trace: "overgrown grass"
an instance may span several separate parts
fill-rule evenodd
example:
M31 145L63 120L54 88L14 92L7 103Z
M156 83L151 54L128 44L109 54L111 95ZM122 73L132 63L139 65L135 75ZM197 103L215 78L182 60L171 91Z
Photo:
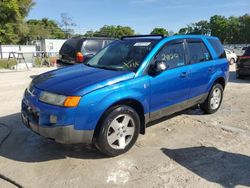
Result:
M12 58L9 62L9 67L7 67L8 61L8 59L0 59L0 69L5 69L9 68L14 65L16 65L16 60L15 62ZM41 58L34 58L33 61L34 61L33 66L38 67L40 67L41 62ZM46 58L46 62L47 61L51 62L56 60L56 57L49 57L51 58Z
M0 59L0 69L7 68L9 68L7 67L8 61L8 59ZM13 66L14 65L16 65L16 62L14 60L10 60L9 63L9 67Z

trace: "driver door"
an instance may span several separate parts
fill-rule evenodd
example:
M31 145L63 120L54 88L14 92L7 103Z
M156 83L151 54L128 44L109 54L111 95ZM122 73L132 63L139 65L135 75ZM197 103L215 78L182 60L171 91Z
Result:
M184 109L187 105L187 100L189 95L190 85L190 78L189 80L190 72L190 66L187 65L187 59L185 45L184 40L176 40L165 44L155 57L153 61L154 64L157 61L164 61L168 68L164 71L156 75L150 76L150 83L151 89L150 93L151 97L150 106L150 119L152 120L157 119L162 117Z

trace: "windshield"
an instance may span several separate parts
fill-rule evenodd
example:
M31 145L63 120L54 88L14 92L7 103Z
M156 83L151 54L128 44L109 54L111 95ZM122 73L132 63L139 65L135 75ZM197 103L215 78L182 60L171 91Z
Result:
M136 72L139 67L147 55L151 50L156 43L158 41L154 40L146 40L141 41L135 40L121 40L111 43L110 45L103 49L86 64L93 67L115 70L126 70Z

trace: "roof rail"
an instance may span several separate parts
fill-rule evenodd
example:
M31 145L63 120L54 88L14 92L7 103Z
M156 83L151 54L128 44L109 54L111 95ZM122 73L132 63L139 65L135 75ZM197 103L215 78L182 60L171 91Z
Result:
M158 34L153 34L151 35L138 35L124 36L121 37L121 40L132 38L147 38L154 37L158 37L162 39L164 38L164 35L160 34L156 35Z

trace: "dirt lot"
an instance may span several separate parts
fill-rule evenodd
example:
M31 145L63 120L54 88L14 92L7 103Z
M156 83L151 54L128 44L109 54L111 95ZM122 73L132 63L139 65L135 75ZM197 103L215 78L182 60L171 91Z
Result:
M147 129L146 136L141 136L131 151L121 156L114 158L106 158L89 145L64 146L40 137L33 133L22 125L20 118L20 105L23 92L31 80L32 76L48 70L39 68L26 72L11 72L1 71L0 76L0 143L0 183L0 187L16 187L4 179L8 178L21 186L33 188L44 187L144 187L243 187L250 187L250 98L250 78L243 81L236 80L233 68L230 73L230 81L227 86L221 109L215 115L205 115L198 109L188 110L154 123Z

